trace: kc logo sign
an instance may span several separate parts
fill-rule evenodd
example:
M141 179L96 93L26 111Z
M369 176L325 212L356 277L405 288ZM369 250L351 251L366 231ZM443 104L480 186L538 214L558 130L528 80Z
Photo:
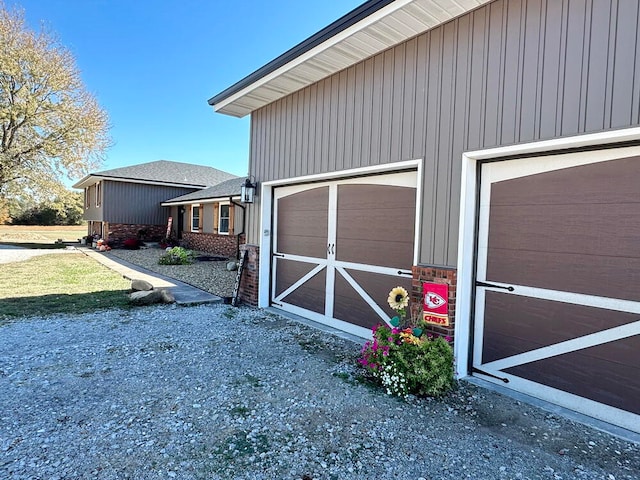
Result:
M449 326L448 307L448 284L424 283L423 286L423 318L426 323L444 326Z

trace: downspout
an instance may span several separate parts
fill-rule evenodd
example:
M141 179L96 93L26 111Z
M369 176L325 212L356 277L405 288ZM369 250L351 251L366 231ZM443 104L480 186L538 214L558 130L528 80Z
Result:
M236 235L236 240L237 238L236 245L237 245L236 252L236 259L239 260L240 258L240 239L241 235L245 234L245 225L246 211L246 207L243 205L234 201L232 197L229 197L229 202L232 204L237 206L241 208L243 212L242 225L242 231Z

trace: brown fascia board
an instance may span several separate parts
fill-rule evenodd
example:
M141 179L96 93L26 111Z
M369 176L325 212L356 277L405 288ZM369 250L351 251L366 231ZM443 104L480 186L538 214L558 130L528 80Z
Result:
M396 0L370 0L353 10L310 37L236 83L209 99L208 104L212 106L221 101L224 100L290 62L319 45L391 3Z

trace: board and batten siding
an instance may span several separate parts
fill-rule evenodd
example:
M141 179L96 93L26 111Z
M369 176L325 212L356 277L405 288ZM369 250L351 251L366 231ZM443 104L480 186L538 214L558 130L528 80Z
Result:
M193 192L196 189L133 183L129 182L103 181L104 209L104 220L112 223L135 224L162 225L167 223L170 209L160 205L164 201Z
M259 182L344 170L424 157L422 212L419 260L422 264L456 266L457 254L461 156L466 151L638 125L640 121L640 69L639 32L640 3L636 0L498 0L346 69L252 113L250 171ZM256 244L259 239L259 210L251 207L248 240Z

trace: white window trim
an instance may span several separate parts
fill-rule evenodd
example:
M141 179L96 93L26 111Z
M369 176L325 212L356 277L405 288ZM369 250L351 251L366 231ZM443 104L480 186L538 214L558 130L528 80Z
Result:
M202 205L198 204L192 204L191 206L190 225L191 223L190 228L191 232L195 233L199 233L200 231L199 225L200 223L200 217L202 213L200 209ZM197 209L198 213L198 224L194 230L194 210Z
M102 187L101 182L97 182L95 185L95 203L96 207L100 207L102 203L101 199L102 193Z
M228 202L220 202L218 206L218 223L217 234L222 235L229 235L229 229L231 221L231 213L230 202L226 201ZM222 232L220 228L221 224L222 216L222 207L224 206L229 206L228 226L228 228L226 232Z

